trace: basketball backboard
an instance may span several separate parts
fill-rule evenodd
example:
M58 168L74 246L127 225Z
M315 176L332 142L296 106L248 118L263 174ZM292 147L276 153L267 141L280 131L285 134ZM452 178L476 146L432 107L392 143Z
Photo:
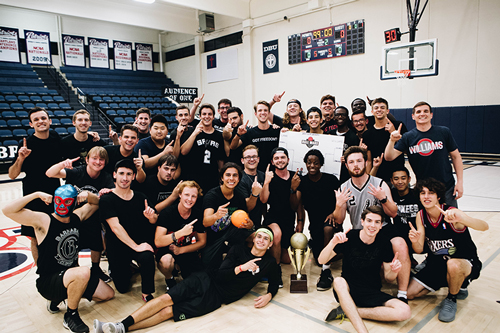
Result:
M380 80L395 79L399 77L397 71L406 70L410 70L411 72L409 77L417 77L438 75L438 61L436 57L437 53L437 39L426 40L413 42L402 44L384 46L383 49L382 59L383 63L380 69Z

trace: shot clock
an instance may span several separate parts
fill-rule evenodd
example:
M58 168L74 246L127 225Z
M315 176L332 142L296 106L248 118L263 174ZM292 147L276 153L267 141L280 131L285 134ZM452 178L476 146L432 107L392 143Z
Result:
M289 64L293 64L342 56L358 54L364 53L364 29L365 27L364 20L358 20L352 22L292 35L288 36L288 52Z

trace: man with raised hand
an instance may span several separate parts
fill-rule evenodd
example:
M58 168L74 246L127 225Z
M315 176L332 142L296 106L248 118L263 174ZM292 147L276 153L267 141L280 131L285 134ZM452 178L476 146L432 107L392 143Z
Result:
M447 127L441 126L433 126L431 122L433 115L431 106L426 102L419 102L413 107L412 118L416 124L416 128L404 134L399 128L391 133L390 139L385 150L385 156L386 160L391 161L397 158L406 152L411 166L417 178L417 181L430 177L435 179L444 183L446 187L446 193L442 199L450 206L458 207L457 200L463 196L463 165L461 156L456 143L451 132ZM449 161L449 157L453 165L456 176L456 183Z
M413 277L408 288L408 298L411 299L425 295L430 292L436 291L443 287L448 287L449 292L444 301L438 317L440 321L449 322L454 321L457 308L457 299L462 300L468 297L467 287L471 281L479 278L482 264L477 255L477 249L470 235L469 228L485 232L489 227L485 221L470 217L462 211L446 204L443 200L446 192L446 188L443 183L432 178L417 181L416 188L423 208L417 216L415 228L410 222L409 237L412 243L413 248L416 253L422 253L425 249L428 253L426 266Z
M334 297L341 305L332 310L324 320L329 321L348 317L357 332L369 332L361 319L367 319L381 321L403 321L409 319L411 315L411 309L406 303L381 291L382 284L380 275L381 265L383 269L385 281L392 281L396 279L402 268L398 252L393 255L390 242L384 237L379 235L383 221L384 212L379 206L370 206L361 213L362 230L349 230L345 233L336 233L332 239L321 253L319 259L320 263L326 263L337 254L343 254L342 276L334 278Z
M35 192L13 201L6 205L2 210L5 216L21 224L30 226L34 228L40 256L37 262L37 273L39 277L36 282L38 292L48 300L47 305L49 312L54 313L59 312L58 304L67 298L67 311L64 315L63 326L73 332L89 332L89 328L81 319L78 312L78 306L82 296L90 301L105 301L114 297L114 291L86 267L78 267L79 244L78 246L80 222L89 218L98 208L99 200L97 196L85 191L79 195L74 187L70 185L63 185L55 190L54 196L43 192ZM54 201L53 212L49 214L30 210L25 207L34 199L39 199L48 206ZM77 202L89 201L83 207L74 210ZM54 308L50 307L51 303L55 304Z
M124 333L128 331L150 327L172 318L175 322L204 315L216 310L223 304L230 304L242 298L260 281L264 278L268 278L269 283L267 293L254 299L254 308L264 308L278 292L278 272L275 260L267 251L273 240L272 231L267 228L260 228L254 233L253 244L251 248L244 244L232 247L219 268L214 271L194 273L161 296L144 305L119 323L103 323L98 320L94 320L94 329L95 333L111 332L116 333Z
M243 113L241 109L237 107L230 107L227 111L228 122L222 131L224 140L230 145L233 139L237 134L237 130L239 126L243 125L244 117ZM243 146L240 146L234 150L230 150L229 157L225 160L228 162L232 162L237 164L242 165L241 160ZM245 127L249 129L247 120Z
M224 128L228 123L228 110L232 107L232 103L229 99L225 98L222 99L218 101L218 108L219 118L214 118L213 123L214 128L218 131L222 132Z
M398 236L395 230L390 218L397 216L397 207L393 200L389 187L382 179L366 174L366 150L357 146L352 146L345 151L344 155L344 159L351 178L341 185L340 191L336 191L336 206L333 215L335 223L343 224L347 212L349 212L350 219L353 229L361 229L361 215L364 208L375 205L381 207L385 212L383 224L382 235L389 238L393 247L393 253L398 252L402 267L401 271L398 275L398 292L397 297L405 302L410 275L411 264L409 256L408 246L403 238Z

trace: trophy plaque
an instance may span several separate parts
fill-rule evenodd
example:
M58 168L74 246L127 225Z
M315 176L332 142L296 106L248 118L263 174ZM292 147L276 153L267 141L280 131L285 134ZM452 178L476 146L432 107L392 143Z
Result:
M307 284L307 275L301 273L302 270L307 262L311 250L307 247L308 242L307 237L302 233L295 233L291 238L290 242L291 246L287 249L293 266L297 274L291 274L290 289L290 293L308 293Z

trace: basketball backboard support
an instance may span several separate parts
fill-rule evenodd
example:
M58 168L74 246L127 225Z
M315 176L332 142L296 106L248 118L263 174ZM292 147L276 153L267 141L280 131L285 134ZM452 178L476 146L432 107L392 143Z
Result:
M398 78L398 73L395 71L406 70L410 70L411 72L409 76L410 78L414 77L433 76L438 75L438 61L436 57L437 53L437 39L426 40L413 42L403 44L383 46L383 50L382 59L383 63L380 69L380 80L394 79Z

